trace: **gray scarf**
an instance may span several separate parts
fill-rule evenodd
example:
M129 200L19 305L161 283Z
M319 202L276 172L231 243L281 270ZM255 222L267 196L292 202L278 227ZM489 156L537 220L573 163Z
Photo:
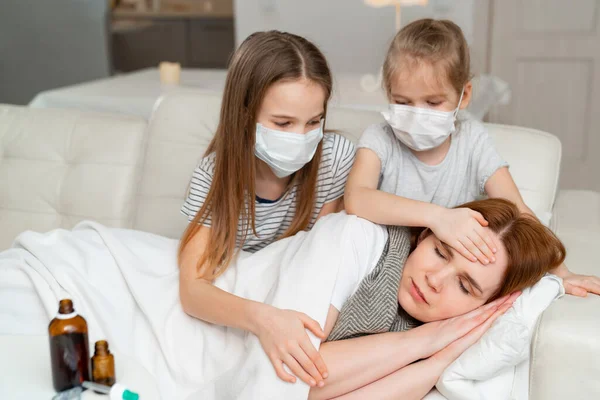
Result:
M410 230L405 227L388 227L389 237L382 254L374 269L360 284L357 290L343 306L335 325L327 340L332 341L347 339L377 333L406 331L421 324L405 312L398 303L398 290L403 268L410 251Z

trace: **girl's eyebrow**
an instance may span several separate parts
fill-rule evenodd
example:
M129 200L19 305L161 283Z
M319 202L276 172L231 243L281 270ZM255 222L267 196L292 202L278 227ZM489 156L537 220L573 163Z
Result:
M439 93L441 94L435 94L427 95L428 98L442 98L446 99L447 97L448 96L444 93Z
M447 99L447 97L448 97L446 93L434 93L430 94L426 94L425 96L422 97L431 98L440 98ZM409 98L405 96L398 93L392 93L392 98L401 98L406 99Z
M291 116L279 114L274 114L270 117L284 119L296 120L298 118ZM321 113L311 118L311 120L314 119L321 119L323 116L324 112L321 112Z
M275 114L272 114L274 115L270 115L275 118L288 119L296 119L295 117L291 116Z

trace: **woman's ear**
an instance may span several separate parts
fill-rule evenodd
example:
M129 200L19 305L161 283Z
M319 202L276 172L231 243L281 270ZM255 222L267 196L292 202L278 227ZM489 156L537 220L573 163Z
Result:
M472 81L469 81L464 87L464 91L462 100L460 105L460 109L462 110L467 108L472 98L473 86Z

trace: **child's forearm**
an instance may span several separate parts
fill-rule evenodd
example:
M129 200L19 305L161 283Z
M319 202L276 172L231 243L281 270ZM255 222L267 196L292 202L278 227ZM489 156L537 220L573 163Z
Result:
M347 190L345 197L345 209L348 214L356 215L375 223L387 225L406 226L431 227L432 223L436 217L444 208L434 204L410 199L384 192L380 190L363 187L358 187Z

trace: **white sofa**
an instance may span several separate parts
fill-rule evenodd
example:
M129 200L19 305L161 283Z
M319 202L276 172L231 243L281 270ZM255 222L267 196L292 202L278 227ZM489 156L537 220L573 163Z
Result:
M210 139L218 121L220 98L212 95L185 92L165 97L159 101L149 123L139 118L68 110L38 109L0 105L0 250L7 248L18 233L27 229L45 231L56 228L70 228L83 219L93 219L109 226L131 228L177 238L188 222L179 212L193 170ZM567 296L554 303L540 319L532 346L530 369L530 399L537 400L600 398L600 339L600 297L593 296L583 299ZM552 135L531 129L489 124L488 128L500 152L511 165L511 171L528 205L542 217L553 210L557 191L561 151L560 142ZM567 263L573 271L589 274L600 274L600 268L594 264L594 247L600 244L600 196L595 193L566 192L559 200L565 209L554 209L553 223L568 249ZM368 111L330 109L326 125L355 140L368 125L380 120L380 114ZM589 215L598 220L582 219L571 207L583 197L589 206Z

